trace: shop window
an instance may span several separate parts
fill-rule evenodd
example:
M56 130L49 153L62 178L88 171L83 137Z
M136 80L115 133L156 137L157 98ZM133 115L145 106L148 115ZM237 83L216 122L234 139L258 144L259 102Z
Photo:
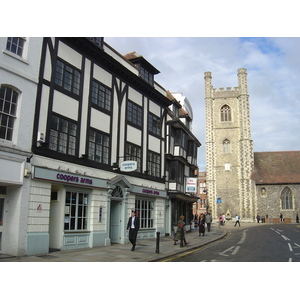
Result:
M290 210L293 209L293 201L292 192L290 188L286 187L285 187L282 192L281 195L281 208L286 210Z
M153 215L154 205L153 201L149 200L136 200L135 202L136 212L137 210L137 215L140 219L140 229L148 229L153 228Z
M64 230L68 231L69 230L75 230L79 231L88 229L88 194L84 193L76 192L72 192L66 191L65 213L64 226Z
M18 100L19 95L16 91L9 87L5 86L1 86L0 91L0 139L3 139L11 141L13 136L14 125L16 117Z

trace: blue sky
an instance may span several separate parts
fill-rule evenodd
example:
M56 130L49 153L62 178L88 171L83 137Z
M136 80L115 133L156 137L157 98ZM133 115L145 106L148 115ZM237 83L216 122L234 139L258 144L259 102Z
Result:
M205 170L205 121L204 90L204 71L212 71L212 85L217 88L238 86L237 73L238 68L246 68L248 75L248 91L250 98L250 111L252 135L255 152L274 151L287 151L300 150L300 142L297 136L300 129L300 87L299 83L300 77L300 38L254 37L241 38L237 37L167 37L112 37L105 37L105 41L123 55L134 50L140 54L158 69L161 73L154 79L166 89L172 92L182 92L189 100L193 108L194 117L193 126L193 132L202 144L198 153L198 164L201 170Z

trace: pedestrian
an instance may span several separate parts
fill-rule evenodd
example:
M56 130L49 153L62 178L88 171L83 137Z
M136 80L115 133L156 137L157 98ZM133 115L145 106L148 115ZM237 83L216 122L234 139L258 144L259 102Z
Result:
M279 218L280 218L280 222L283 222L283 216L281 212Z
M225 220L226 220L224 212L222 216L223 225L225 225Z
M186 229L185 228L184 216L180 216L177 227L177 230L174 241L174 245L176 245L176 242L182 238L184 243L185 243L185 245L189 244L186 242L185 233Z
M223 225L223 219L222 214L220 214L219 219L220 226L221 225Z
M236 220L234 227L235 227L238 223L240 228L240 224L239 219L240 219L238 215L236 214L235 220Z
M257 223L261 222L260 221L260 217L257 213L256 220L257 218Z
M299 223L299 218L297 213L296 216L296 223Z
M210 232L212 220L212 215L211 217L210 213L207 213L205 217L205 223L207 224L207 228L208 232Z
M135 249L136 244L136 240L140 224L139 218L136 215L136 211L134 210L132 210L131 217L130 216L127 225L127 232L129 229L129 241L131 242L132 246L131 252L132 251L136 250Z
M199 236L201 236L201 232L204 237L205 232L205 219L203 214L201 214L199 220Z

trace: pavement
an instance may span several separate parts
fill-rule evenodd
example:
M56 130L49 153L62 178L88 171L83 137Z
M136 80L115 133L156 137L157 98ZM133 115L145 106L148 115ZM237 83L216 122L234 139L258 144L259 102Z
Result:
M213 222L210 233L206 231L204 236L199 236L198 229L186 233L186 241L189 243L181 248L179 240L175 246L171 236L163 237L159 238L158 248L156 238L150 239L137 239L135 251L131 251L131 244L113 244L110 246L102 247L88 248L77 250L68 250L52 252L46 255L26 256L11 256L3 254L0 254L0 263L3 262L152 262L164 260L167 260L173 256L183 254L223 238L227 235L227 231L240 228L246 228L255 225L261 225L256 223L241 223L242 226L237 228L233 226L235 223L228 223L218 229L218 224L214 223Z

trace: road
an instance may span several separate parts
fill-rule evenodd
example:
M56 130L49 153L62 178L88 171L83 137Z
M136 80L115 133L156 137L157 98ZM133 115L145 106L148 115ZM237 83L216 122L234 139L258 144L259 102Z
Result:
M227 237L219 241L190 252L186 255L182 255L163 260L167 262L300 262L300 225L292 224L258 224L257 226L249 228L237 227L229 228Z

